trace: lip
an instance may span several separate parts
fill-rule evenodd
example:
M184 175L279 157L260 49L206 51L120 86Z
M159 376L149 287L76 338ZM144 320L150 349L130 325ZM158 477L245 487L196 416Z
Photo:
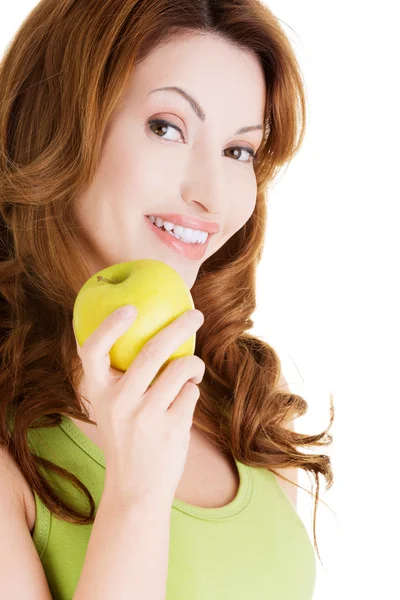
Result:
M180 240L179 240L172 235L154 225L146 215L144 219L147 224L155 234L165 245L192 260L200 260L206 252L210 239L213 234L209 234L205 244L189 244ZM161 215L156 215L161 217Z
M171 222L177 225L189 228L205 231L211 234L218 233L220 229L220 225L215 222L206 221L195 217L177 214L157 214L153 216L162 218L165 221Z

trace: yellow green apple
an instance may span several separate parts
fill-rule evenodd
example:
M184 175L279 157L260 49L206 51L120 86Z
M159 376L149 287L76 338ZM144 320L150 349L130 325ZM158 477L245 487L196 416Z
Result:
M124 305L131 304L137 308L137 315L129 328L114 344L109 353L111 366L124 373L147 341L183 313L195 308L191 294L185 282L176 270L162 261L150 259L141 259L112 265L96 273L87 280L79 291L75 300L73 310L74 327L80 347L108 315ZM194 354L196 335L194 334L176 349L158 371L157 377L174 358Z

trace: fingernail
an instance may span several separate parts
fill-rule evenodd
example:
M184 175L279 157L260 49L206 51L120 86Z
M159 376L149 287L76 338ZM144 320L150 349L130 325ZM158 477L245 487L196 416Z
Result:
M198 319L200 318L203 322L204 318L204 314L201 311L197 309L193 309L191 312L194 318Z
M125 305L117 310L116 312L118 316L118 317L125 318L131 318L136 312L136 308L132 305Z

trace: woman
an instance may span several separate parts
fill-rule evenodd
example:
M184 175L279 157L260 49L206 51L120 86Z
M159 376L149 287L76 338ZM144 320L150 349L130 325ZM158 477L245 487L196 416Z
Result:
M313 447L332 443L328 429L317 435L296 434L292 423L308 409L304 399L290 392L281 373L279 357L272 347L245 331L253 325L251 315L255 307L255 274L266 236L266 188L300 148L305 132L305 96L299 66L286 36L272 13L258 0L198 1L126 0L42 0L25 21L3 58L0 75L1 203L1 384L0 437L2 446L1 503L0 538L7 598L88 598L247 599L311 600L315 582L314 549L294 506L297 469L314 473L317 507L320 472L332 484L330 457L309 452ZM71 314L78 290L90 276L109 265L142 258L160 259L179 271L190 290L202 320L178 319L157 338L159 358L196 331L196 356L186 371L180 370L182 392L176 389L162 416L186 405L186 412L172 434L162 421L148 419L140 437L136 420L111 422L111 378L119 383L130 381L129 409L133 409L140 378L109 370L108 351L129 324L111 316L82 348L75 339ZM198 219L191 228L205 232L213 221L217 226L201 252L189 250L187 223L178 216ZM164 395L147 399L157 412L173 388L171 377ZM107 381L101 405L98 384L108 368ZM142 493L152 471L152 495ZM204 234L193 241L203 244Z

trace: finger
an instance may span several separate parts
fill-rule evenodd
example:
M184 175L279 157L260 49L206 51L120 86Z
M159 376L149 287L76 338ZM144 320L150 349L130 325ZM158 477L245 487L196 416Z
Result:
M200 388L195 384L191 381L186 382L179 393L168 411L172 418L176 418L178 422L187 421L188 423L192 423L196 406L200 395Z
M137 315L136 307L134 313L129 316L124 315L124 312L119 309L111 313L95 330L85 341L80 348L79 353L85 371L85 375L88 379L105 385L109 379L111 367L109 352L115 343L132 325Z
M177 348L197 331L204 321L204 314L197 310L190 310L183 313L169 324L156 333L152 338L146 342L117 385L123 389L129 391L133 389L141 397L146 391L149 385L166 362Z
M178 358L172 361L168 367L156 381L146 395L146 403L150 408L153 403L154 408L159 407L166 411L169 407L179 395L184 387L198 389L196 384L200 384L203 378L205 370L205 364L200 358L195 355L191 355Z

